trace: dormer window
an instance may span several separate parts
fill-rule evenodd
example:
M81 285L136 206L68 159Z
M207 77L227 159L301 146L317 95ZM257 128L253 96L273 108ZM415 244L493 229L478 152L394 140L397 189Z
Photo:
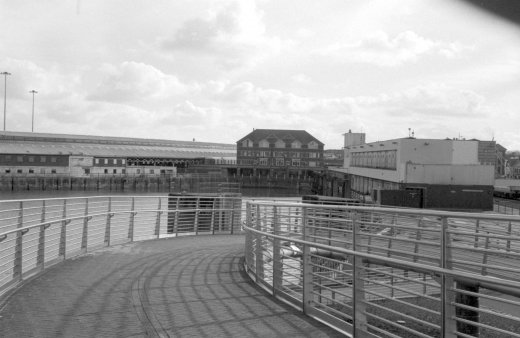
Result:
M300 149L302 145L301 142L300 142L296 140L291 143L291 148L298 149Z
M308 144L308 148L311 149L318 149L318 143L314 141L312 141Z
M253 142L251 140L247 139L243 141L242 142L242 146L245 147L253 147Z
M259 147L262 148L269 148L269 142L266 140L264 139L259 142Z
M275 143L275 147L278 148L285 148L285 143L284 141L279 139L279 141L278 139Z

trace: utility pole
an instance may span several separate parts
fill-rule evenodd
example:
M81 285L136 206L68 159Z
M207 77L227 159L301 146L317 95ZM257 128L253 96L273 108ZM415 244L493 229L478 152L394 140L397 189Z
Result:
M4 75L4 113L3 126L3 130L6 131L6 80L8 75L11 75L11 73L7 72L3 71L5 72L0 73L0 75Z
M34 132L34 98L36 93L38 93L38 92L34 90L30 90L32 91L29 91L29 93L32 93L32 127L31 132Z

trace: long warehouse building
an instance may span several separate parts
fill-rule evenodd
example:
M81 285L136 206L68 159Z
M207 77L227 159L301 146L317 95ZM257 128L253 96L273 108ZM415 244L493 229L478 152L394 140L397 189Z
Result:
M0 175L38 175L57 174L84 177L92 175L159 175L163 174L174 175L192 166L207 164L221 165L231 167L236 165L236 144L232 144L151 139L57 134L18 132L1 131L0 136Z

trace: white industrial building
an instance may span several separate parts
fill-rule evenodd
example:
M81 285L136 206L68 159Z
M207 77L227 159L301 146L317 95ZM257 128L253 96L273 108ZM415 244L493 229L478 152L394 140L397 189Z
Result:
M479 140L424 139L406 138L360 144L360 137L352 137L353 132L345 134L344 165L343 171L348 174L350 195L356 197L370 197L373 201L383 204L446 209L488 209L492 207L492 198L495 166L490 164L481 164L478 157Z

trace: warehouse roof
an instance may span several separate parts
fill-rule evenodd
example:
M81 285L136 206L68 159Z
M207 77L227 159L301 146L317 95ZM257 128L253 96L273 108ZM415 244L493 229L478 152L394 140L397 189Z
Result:
M231 144L164 140L110 137L77 135L51 134L15 132L0 132L0 154L29 154L97 156L112 157L158 157L165 158L232 157L236 157L236 144Z

